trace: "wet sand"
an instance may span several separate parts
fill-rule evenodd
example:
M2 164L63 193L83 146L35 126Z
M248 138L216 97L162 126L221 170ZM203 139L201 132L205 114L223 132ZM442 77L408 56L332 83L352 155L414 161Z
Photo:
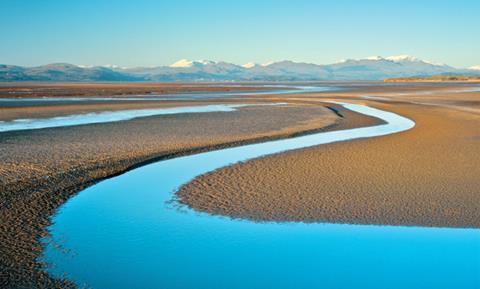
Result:
M49 217L70 197L82 189L102 179L116 175L149 162L212 149L293 136L326 129L332 129L342 122L334 112L320 104L312 105L297 104L286 106L254 106L242 108L234 112L168 115L142 118L121 122L71 127L2 133L0 140L0 244L0 267L2 274L0 281L0 287L43 287L70 286L66 280L54 280L39 269L42 265L36 258L43 252L39 239L47 234L46 229L50 221Z
M371 201L372 207L384 212L400 206L394 203L423 205L430 196L433 204L449 205L439 201L438 191L428 191L418 200L412 200L412 194L397 194L395 198L379 192L402 188L402 192L419 183L440 179L443 189L440 194L450 200L459 195L450 205L454 213L459 204L471 203L469 210L478 202L475 192L468 194L469 186L478 185L472 175L478 175L478 169L465 164L478 163L478 144L479 138L478 119L473 117L471 94L456 98L456 103L443 103L439 106L408 104L408 99L391 98L387 101L374 101L361 98L363 94L381 96L387 93L399 93L434 89L429 86L406 85L396 86L362 86L351 86L353 91L313 93L298 95L266 95L249 98L243 102L270 102L287 101L295 106L260 106L243 108L236 112L156 116L115 123L1 133L0 142L0 287L63 287L73 285L64 280L54 280L41 270L43 265L36 259L42 252L40 238L46 235L51 215L69 198L84 188L98 181L154 161L207 150L327 130L343 129L378 124L378 120L362 116L332 105L328 109L316 100L331 99L360 102L405 115L422 122L427 138L426 143L421 132L403 140L403 136L410 136L412 132L376 139L348 142L288 153L249 162L202 177L183 188L179 195L180 201L202 211L257 220L290 220L370 223L372 215L382 223L405 224L399 213L387 219L386 214L380 215L353 214L342 220L327 210L319 218L317 195L311 196L311 192L319 193L318 188L333 188L325 206L357 212ZM1 110L2 118L43 117L73 113L146 107L238 102L230 99L216 99L207 101L154 103L150 102L116 103L71 105L65 104L42 107L26 107L9 110L9 117ZM95 93L78 91L56 91L53 84L54 95L97 95L99 87L94 85ZM466 222L466 214L456 215L451 224L468 223L477 216L473 212ZM418 212L425 220L430 218L431 210ZM437 160L445 162L442 170L429 168L437 165ZM204 204L207 193L214 195L211 204ZM449 90L452 85L434 86L435 90ZM266 187L274 194L262 196L259 192ZM403 178L403 174L410 176L414 172L420 173L418 178ZM348 190L357 192L356 182L360 185L358 199ZM224 171L228 173L228 179L217 179ZM439 102L424 96L421 102ZM459 184L460 190L448 190L453 184ZM240 191L247 201L237 202ZM211 182L205 188L201 181L207 179ZM304 183L318 189L305 190ZM268 210L275 205L286 210ZM404 206L421 210L426 206ZM340 191L345 197L335 195L341 187L346 188ZM464 135L457 144L456 134ZM455 168L454 174L444 168ZM312 197L309 202L305 202L307 195ZM305 191L296 197L291 194ZM339 205L340 200L345 201L343 207ZM450 101L451 94L443 100ZM303 214L302 210L313 213Z
M416 122L415 128L406 132L382 137L326 145L270 156L225 168L203 175L183 187L178 193L178 201L200 211L258 221L290 221L448 227L480 227L480 105L480 93L446 94L396 97L390 100L375 101L355 100L360 102L408 117Z
M145 109L168 108L174 107L199 106L217 104L262 104L271 103L271 101L264 101L261 99L220 99L218 100L176 101L177 100L154 101L129 101L128 103L111 101L99 103L91 102L87 101L81 104L71 104L67 103L52 105L45 104L41 106L7 107L0 107L0 121L8 121L17 119L36 118L46 118L76 114L97 113L107 111L136 110Z
M139 82L125 83L73 83L31 82L0 82L0 98L23 97L67 97L90 96L113 96L148 95L155 95L185 93L208 92L254 91L261 90L268 90L272 88L255 87L247 84L243 85L236 85L216 83L143 83Z

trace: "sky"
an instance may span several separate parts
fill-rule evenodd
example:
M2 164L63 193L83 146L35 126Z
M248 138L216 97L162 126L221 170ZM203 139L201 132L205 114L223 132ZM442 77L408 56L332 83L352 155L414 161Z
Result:
M243 64L249 62L265 63L270 61L289 60L322 64L334 63L342 59L407 54L426 60L448 64L459 68L480 65L480 1L476 0L361 1L347 0L328 1L310 0L262 0L223 1L181 0L160 1L106 0L0 0L0 63L27 66L33 66L56 62L65 62L80 65L99 65L114 64L127 67L167 65L184 58L193 60L206 59Z

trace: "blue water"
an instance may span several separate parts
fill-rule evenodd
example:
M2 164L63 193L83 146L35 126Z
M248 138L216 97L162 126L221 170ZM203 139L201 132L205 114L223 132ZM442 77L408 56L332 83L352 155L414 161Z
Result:
M476 87L474 88L467 89L463 92L480 92L480 87Z
M159 115L165 115L187 113L229 112L234 111L238 108L245 106L241 104L233 105L222 105L217 105L190 106L167 108L141 109L110 111L98 112L60 116L48 118L26 119L19 119L11 121L0 121L0 132L48 128L80 125L98 123L114 122L128 120L141 117L145 117Z
M362 137L371 137L404 131L413 127L413 121L394 114L359 105L344 104L345 108L384 119L388 123L372 127L321 133L294 138L215 151L158 162L101 182L81 192L61 207L50 228L53 237L45 240L44 260L51 264L50 273L55 276L66 276L80 285L86 285L96 288L380 288L480 288L480 230L325 224L282 223L258 223L198 213L171 201L177 188L198 175L232 163L287 150Z
M120 101L163 101L168 100L172 101L185 100L211 99L237 96L260 95L286 94L299 93L310 93L332 91L339 90L343 88L332 86L280 85L268 85L251 84L243 86L251 87L268 88L273 88L269 90L235 91L227 92L209 92L162 94L141 94L128 96L106 97L97 97L99 96L86 97L22 97L0 98L0 107L8 105L10 108L15 102L24 106L29 105L34 106L42 103L55 104L62 104L66 102L73 103L91 102ZM244 85L236 85L228 84L229 87L241 87Z
M80 125L121 121L144 117L159 115L186 113L197 113L234 111L235 109L244 105L201 105L197 106L191 106L167 108L143 109L109 111L75 114L45 118L23 119L17 119L6 121L0 121L0 132L37 129ZM16 103L35 106L45 102L51 103L97 101L164 100L187 100L217 98L234 96L255 95L289 94L298 93L310 93L336 90L336 87L324 86L295 86L273 85L255 85L261 87L277 88L273 90L245 92L246 91L210 93L192 93L164 95L162 98L154 97L137 96L133 97L86 97L82 98L76 97L17 98L0 98L0 107L6 103ZM170 98L164 96L170 96Z

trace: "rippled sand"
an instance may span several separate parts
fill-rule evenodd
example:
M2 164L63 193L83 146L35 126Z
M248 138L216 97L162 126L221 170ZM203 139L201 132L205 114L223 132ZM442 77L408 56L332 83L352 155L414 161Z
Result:
M415 128L409 131L383 137L332 144L275 155L239 164L203 175L181 189L178 194L180 201L200 211L240 218L264 221L295 221L403 225L451 227L480 227L480 111L480 93L461 94L437 93L430 95L391 96L384 92L381 101L364 100L350 96L351 99L408 117L416 122Z
M0 281L0 287L32 287L32 284L43 284L49 288L55 285L67 285L58 280L53 280L42 271L36 270L40 265L35 258L43 251L38 238L46 234L45 228L49 223L49 218L61 204L81 189L92 184L98 180L118 174L139 165L164 158L206 150L275 138L287 137L294 134L315 131L334 124L337 117L332 111L320 105L296 105L292 106L254 106L241 108L237 111L199 114L187 114L156 116L121 122L26 131L16 131L1 133L0 146L0 268L3 275ZM64 108L63 106L57 109L77 112L85 107L81 106ZM136 104L136 108L149 107L150 104ZM119 107L114 104L111 109L121 109L127 105L123 104ZM39 108L28 108L29 112Z
M258 220L288 220L394 224L413 224L443 226L478 226L478 182L479 144L480 138L478 112L480 94L444 94L458 85L413 85L391 86L376 83L372 85L348 86L352 91L316 93L305 95L263 95L247 101L257 103L285 101L296 105L247 107L234 112L149 117L122 122L50 129L1 133L0 141L0 266L2 277L0 287L29 287L33 284L49 287L69 284L60 280L53 280L42 271L36 259L43 249L39 241L56 209L75 193L101 179L110 177L149 162L184 154L328 129L339 129L378 124L377 120L333 107L327 108L316 100L325 99L359 102L410 117L418 123L415 129L401 134L324 146L273 156L224 169L201 177L183 188L179 194L180 200L196 209L213 213ZM99 104L86 102L74 105L63 103L38 107L5 107L0 110L2 120L31 117L47 117L74 113L135 108L168 107L182 105L244 102L248 100L216 99L216 100L119 103L113 102ZM103 92L101 85L75 87L49 85L46 89L35 87L34 96L87 95L108 95L128 89L127 94L151 92L152 88L135 86L127 88L114 87ZM434 90L436 94L411 96L391 95ZM206 202L204 196L208 193L215 197L211 202ZM387 99L365 99L365 95ZM187 88L172 87L173 92ZM17 91L31 88L19 87Z

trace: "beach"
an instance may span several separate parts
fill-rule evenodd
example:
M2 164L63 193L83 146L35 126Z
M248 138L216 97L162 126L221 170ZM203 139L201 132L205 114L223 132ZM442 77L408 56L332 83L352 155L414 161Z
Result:
M435 95L383 96L378 101L360 100L355 101L405 116L415 121L416 125L414 129L394 135L332 144L278 154L224 168L204 175L183 187L178 194L181 202L200 211L259 221L288 221L390 225L480 228L480 215L478 211L480 200L480 169L478 165L480 158L480 117L479 110L480 98L478 93L461 94L440 93Z
M324 129L333 129L341 120L334 112L321 104L311 105L296 104L290 105L257 105L260 101L253 100L241 102L254 105L240 108L236 111L155 116L119 122L34 130L3 132L0 141L0 179L1 205L0 209L1 253L0 263L8 287L29 287L33 284L43 284L43 287L68 286L68 281L53 279L44 272L38 258L43 249L40 239L48 234L46 228L50 223L50 218L63 203L82 189L104 179L152 162L197 152L314 132ZM136 109L157 107L192 106L213 103L208 100L203 102L136 102L132 104L115 103L103 104L100 108L88 103L72 106L68 104L51 106L41 109L34 107L26 107L4 110L12 112L10 116L16 118L22 116L49 117L74 113L95 112L101 109L109 110ZM239 103L226 99L219 99L215 103Z
M331 144L278 154L233 165L199 177L180 189L174 200L202 212L257 221L286 221L452 227L479 227L478 211L479 137L479 93L447 93L452 90L463 90L465 85L387 85L376 83L368 85L350 85L349 90L318 93L254 95L243 98L221 98L180 101L176 100L92 103L88 101L81 104L63 103L38 107L27 106L2 108L2 120L59 116L129 109L162 108L219 104L248 104L231 112L161 115L109 123L19 131L3 132L0 139L1 245L0 264L8 287L30 287L34 284L50 287L74 286L67 280L54 279L42 270L45 266L38 259L43 249L41 238L47 235L52 216L70 197L99 181L156 161L222 148L297 136L317 132L381 125L380 120L349 111L330 101L358 103L397 113L415 121L415 128L398 134ZM72 95L80 94L77 85Z

